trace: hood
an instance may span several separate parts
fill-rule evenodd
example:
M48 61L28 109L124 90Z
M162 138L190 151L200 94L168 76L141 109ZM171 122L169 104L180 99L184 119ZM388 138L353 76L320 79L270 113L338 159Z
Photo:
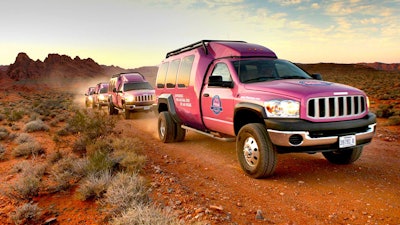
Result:
M262 92L275 93L276 95L283 96L291 97L297 99L316 97L332 96L349 95L365 95L362 91L356 88L346 85L330 82L317 80L307 79L288 79L286 80L278 80L266 82L253 83L244 85L245 89L253 91Z
M155 90L149 89L143 89L139 90L133 90L127 91L126 90L125 95L133 95L135 96L144 95L148 94L146 95L151 95L155 94Z

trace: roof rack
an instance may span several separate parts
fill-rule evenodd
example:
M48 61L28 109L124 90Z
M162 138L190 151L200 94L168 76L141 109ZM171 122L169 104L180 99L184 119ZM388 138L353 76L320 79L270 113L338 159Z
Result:
M111 77L117 77L121 75L126 74L136 73L140 75L144 78L144 75L139 72L135 71L130 71L126 72L122 72L117 74L115 74Z
M223 40L202 40L198 42L197 42L172 51L167 53L166 55L166 59L167 58L171 56L179 54L202 46L206 54L208 54L207 45L208 43L213 42L237 42L246 43L245 41L241 41Z

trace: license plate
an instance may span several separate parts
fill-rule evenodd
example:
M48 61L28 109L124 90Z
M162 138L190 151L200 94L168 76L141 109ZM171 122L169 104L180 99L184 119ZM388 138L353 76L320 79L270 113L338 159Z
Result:
M351 147L356 145L356 139L355 135L349 135L347 136L343 136L339 137L339 148L344 148Z
M144 106L144 110L150 110L150 106Z

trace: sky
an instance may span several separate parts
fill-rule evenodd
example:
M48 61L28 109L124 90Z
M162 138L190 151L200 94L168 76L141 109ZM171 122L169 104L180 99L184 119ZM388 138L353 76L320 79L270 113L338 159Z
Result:
M135 68L143 66L156 66L164 59L167 52L204 39L221 40L239 40L262 45L271 49L281 58L298 63L317 63L322 62L345 63L371 62L400 63L400 0L352 0L330 1L301 0L180 0L17 0L0 2L0 65L11 65L19 52L26 52L31 59L43 61L50 52L74 57L78 56L82 59L91 58L99 64L119 66L125 68Z

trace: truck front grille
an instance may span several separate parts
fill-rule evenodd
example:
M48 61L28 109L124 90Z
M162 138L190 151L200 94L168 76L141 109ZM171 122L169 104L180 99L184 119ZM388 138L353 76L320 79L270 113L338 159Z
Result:
M345 117L355 116L363 114L366 110L366 104L364 96L334 96L330 97L313 98L308 100L308 104L307 113L308 117L316 119L327 119Z
M140 96L136 96L135 99L136 102L143 102L154 101L154 95L142 95Z

